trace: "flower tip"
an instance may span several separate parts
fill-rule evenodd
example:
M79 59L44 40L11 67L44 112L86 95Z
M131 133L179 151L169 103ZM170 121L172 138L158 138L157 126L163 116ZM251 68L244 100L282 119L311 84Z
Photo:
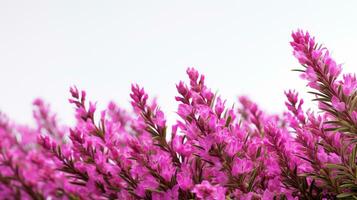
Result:
M33 102L32 104L35 106L42 106L44 103L42 99L40 98L36 98Z
M187 74L192 81L197 81L199 76L199 74L197 70L192 67L190 69L189 67L186 71Z
M70 89L71 96L74 98L79 98L79 92L77 87L75 86L71 86Z

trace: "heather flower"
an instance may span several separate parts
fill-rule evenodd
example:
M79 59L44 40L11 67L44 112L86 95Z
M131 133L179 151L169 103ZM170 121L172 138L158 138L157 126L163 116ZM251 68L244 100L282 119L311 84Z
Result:
M344 75L346 84L340 81L337 81L341 72L341 65L336 63L336 62L330 55L329 51L325 48L323 48L315 43L315 39L310 36L308 32L305 33L299 30L299 31L293 33L292 36L294 40L291 44L294 50L293 53L305 69L303 70L298 69L295 71L299 71L303 73L303 77L306 77L309 82L308 85L317 91L311 91L310 93L314 94L319 102L319 108L327 112L331 115L333 121L338 121L337 125L342 128L347 132L353 133L357 131L357 126L352 119L351 112L344 112L347 110L354 110L354 103L352 104L353 97L346 97L345 95L350 93L355 85L354 81L351 75ZM339 112L341 113L337 115L335 111Z
M155 200L175 200L179 199L179 188L180 187L176 186L174 188L169 190L165 192L157 192L153 193L152 199Z
M196 194L199 199L216 200L224 200L225 198L225 190L224 188L220 186L216 186L212 185L207 181L204 181L200 184L196 184L192 192Z
M331 100L331 101L333 108L337 110L338 111L342 112L346 110L345 105L345 103L340 101L336 96L333 96Z
M243 159L236 158L234 162L232 172L234 175L247 173L251 171L252 170L254 166L252 161L248 160L243 158Z
M185 165L183 166L182 166L181 170L177 175L177 180L179 187L183 190L190 190L192 189L194 184L192 178L192 174L190 170L189 166Z
M357 82L356 75L354 74L344 74L343 77L343 82L340 84L343 85L343 88L342 88L344 95L349 96L355 92L357 87Z
M110 102L102 112L97 109L97 102L87 100L87 93L74 86L70 88L70 102L74 107L76 120L74 125L68 126L61 125L47 103L40 99L35 99L33 115L36 123L34 127L16 124L0 113L0 198L13 199L200 199L249 199L253 200L276 199L349 199L356 198L357 166L356 162L357 148L356 144L357 118L357 83L355 74L342 74L342 66L336 62L326 48L319 45L309 33L298 30L292 34L293 39L291 43L294 55L304 69L296 69L307 82L318 104L319 111L314 113L312 109L303 110L304 101L295 90L285 90L287 111L282 114L268 114L245 95L238 98L238 106L228 105L223 96L215 95L205 82L205 77L193 68L187 68L188 84L181 80L176 86L178 94L175 98L178 103L177 114L179 119L170 127L167 122L165 114L159 107L155 99L151 99L142 86L133 83L130 93L132 110L123 109L118 103Z
M174 136L172 143L173 147L173 148L177 153L183 156L190 156L194 151L193 147L189 142L185 142L184 137L179 135Z

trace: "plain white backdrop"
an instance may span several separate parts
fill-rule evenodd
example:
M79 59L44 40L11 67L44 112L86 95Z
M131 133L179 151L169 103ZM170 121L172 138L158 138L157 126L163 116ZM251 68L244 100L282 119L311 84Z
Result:
M0 110L13 119L25 123L32 123L31 102L36 97L41 97L50 103L62 121L71 123L73 111L67 100L69 96L68 87L74 85L86 90L90 99L97 102L100 109L105 107L109 100L114 100L124 107L129 108L130 83L138 83L144 86L151 96L155 96L171 122L176 118L175 110L177 105L174 99L176 92L175 85L180 80L186 80L185 71L187 67L194 67L206 75L208 85L232 103L236 100L237 96L244 94L249 96L269 112L280 112L285 110L283 90L295 88L302 93L306 92L305 81L298 79L298 74L289 70L300 66L292 55L289 44L291 31L300 28L308 30L330 49L337 62L344 63L344 72L357 72L357 11L357 1L330 1L326 0L314 1L305 0L297 1L211 1L207 0L175 1L164 0L158 1L88 1L63 0L55 1L0 0Z

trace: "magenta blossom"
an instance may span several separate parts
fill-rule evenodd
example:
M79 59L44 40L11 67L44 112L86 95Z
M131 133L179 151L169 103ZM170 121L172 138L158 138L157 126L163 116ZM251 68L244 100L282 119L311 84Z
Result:
M187 69L188 82L181 81L176 85L177 117L173 124L168 124L167 115L160 107L155 99L151 99L144 88L136 84L132 85L130 94L132 109L128 110L111 101L104 110L98 110L100 102L89 101L86 92L74 87L70 87L70 103L74 108L75 123L67 126L60 123L48 104L39 98L33 101L35 127L18 124L10 120L4 115L0 113L0 199L32 199L37 200L54 199L73 200L102 199L189 200L193 199L218 200L234 199L241 200L293 200L357 199L357 157L357 83L355 74L342 74L342 65L333 59L327 48L318 45L314 38L307 32L299 30L292 34L292 42L293 54L301 65L303 69L296 69L307 82L309 92L317 102L318 108L306 108L304 102L295 90L286 90L285 112L273 114L266 113L257 103L244 96L239 97L237 102L232 104L207 86L205 77L192 67Z

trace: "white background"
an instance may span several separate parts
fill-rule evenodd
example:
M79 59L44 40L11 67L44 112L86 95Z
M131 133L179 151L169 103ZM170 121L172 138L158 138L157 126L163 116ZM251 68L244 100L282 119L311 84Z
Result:
M86 90L90 99L97 101L99 108L104 108L109 100L114 100L124 107L129 108L130 84L134 82L143 85L150 95L158 97L159 102L171 122L176 118L175 110L177 105L174 99L176 92L175 85L180 80L186 80L185 71L187 67L192 66L205 74L209 86L233 103L239 94L247 94L269 112L282 112L285 108L283 90L295 88L302 93L306 92L305 82L299 79L297 73L289 71L300 66L292 55L289 44L291 31L300 28L309 31L331 50L338 63L344 63L344 72L357 72L357 11L357 1L329 1L325 0L315 1L304 0L296 1L211 1L207 0L173 1L166 0L158 1L84 1L66 0L56 1L0 0L0 110L8 114L12 119L24 123L32 123L31 102L36 97L41 97L50 103L62 121L72 124L72 107L67 100L69 96L68 89L72 84Z

